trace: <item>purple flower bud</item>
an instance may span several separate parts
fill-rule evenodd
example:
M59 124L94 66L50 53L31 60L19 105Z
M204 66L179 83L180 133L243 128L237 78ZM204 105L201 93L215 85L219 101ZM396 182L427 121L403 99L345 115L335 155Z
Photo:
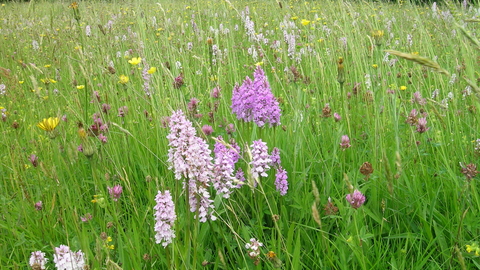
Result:
M37 167L38 165L38 157L34 154L32 154L29 158L30 163L31 161L32 166Z
M43 209L43 205L42 201L39 201L35 203L35 208L38 212L39 211Z
M204 125L202 128L202 132L207 136L211 135L213 132L213 128L209 125Z
M341 120L341 116L337 113L335 111L334 116L334 118L335 122L339 122Z
M347 149L347 148L351 147L350 142L350 140L348 136L346 135L342 135L341 140L341 141L340 145L343 150Z

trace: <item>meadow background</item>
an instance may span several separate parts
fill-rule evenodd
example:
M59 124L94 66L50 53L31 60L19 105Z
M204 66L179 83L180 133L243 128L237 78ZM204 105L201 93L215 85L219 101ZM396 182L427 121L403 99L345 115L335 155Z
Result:
M32 252L42 251L48 259L45 269L55 269L54 250L62 244L83 252L88 269L480 269L479 220L480 200L476 167L480 153L479 114L480 46L475 45L480 8L465 1L456 5L414 5L402 0L395 3L347 1L195 1L83 1L76 4L63 1L4 2L0 6L0 109L2 113L0 151L0 264L3 269L28 269ZM225 199L209 186L217 220L202 222L189 210L188 195L168 164L168 116L181 109L213 152L214 137L221 136L228 142L234 140L241 148L242 159L236 165L248 172L250 160L246 146L259 139L280 150L281 162L288 175L288 192L283 196L276 190L274 168L253 187L244 184ZM263 69L281 110L281 124L274 127L245 123L232 114L232 91L258 68ZM173 226L176 236L166 247L155 243L155 195L166 190L171 191L177 217ZM367 200L352 206L345 196L359 190ZM246 247L252 237L263 244L253 258ZM438 63L444 70L426 67L420 55ZM383 51L399 50L423 65ZM213 133L205 135L203 125L211 125Z

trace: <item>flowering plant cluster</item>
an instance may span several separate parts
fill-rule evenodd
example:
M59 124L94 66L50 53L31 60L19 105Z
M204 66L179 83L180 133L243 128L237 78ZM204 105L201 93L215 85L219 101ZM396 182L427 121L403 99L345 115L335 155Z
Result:
M254 121L260 128L267 124L271 127L280 125L280 121L281 111L278 102L272 93L269 83L265 74L261 67L258 66L254 73L254 79L253 81L247 76L245 80L241 86L236 85L233 91L231 110L235 115L236 113L237 118L247 122Z

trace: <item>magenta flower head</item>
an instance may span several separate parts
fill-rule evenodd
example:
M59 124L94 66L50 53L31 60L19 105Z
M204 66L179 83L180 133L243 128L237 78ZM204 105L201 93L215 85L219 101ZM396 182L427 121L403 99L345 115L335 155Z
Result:
M32 154L29 158L30 163L31 161L32 166L37 167L38 165L38 157L34 154Z
M214 99L218 99L220 96L221 89L218 85L217 87L213 88L211 92L211 97L216 98Z
M419 118L417 124L417 129L416 131L420 133L423 133L429 130L431 128L427 127L426 128L427 122L427 121L425 117L421 118Z
M280 195L282 196L286 195L288 189L287 172L280 166L277 171L276 176L275 185L278 192L279 190Z
M260 128L267 124L271 127L280 125L280 120L281 112L278 101L276 99L273 95L269 84L264 72L260 66L258 66L254 73L254 79L253 81L247 76L245 80L241 86L235 86L233 91L231 108L233 113L237 115L237 119L240 119L246 122L250 122L254 121Z
M166 190L163 194L160 190L155 198L156 204L154 208L155 212L154 214L155 220L155 227L154 229L156 233L155 237L157 245L161 243L164 248L169 244L172 243L172 239L175 238L175 232L173 228L174 223L177 217L175 213L175 207L170 191Z
M357 209L365 203L365 196L358 190L356 190L352 193L354 194L348 194L346 195L346 199L354 209Z
M202 132L207 136L211 135L213 132L213 128L209 125L204 125L202 128Z
M341 116L337 113L335 111L334 116L334 118L335 122L339 122L341 120Z
M347 149L347 148L351 147L350 143L350 139L349 139L348 135L342 135L341 140L341 141L340 145L343 150Z
M34 204L36 205L34 205L36 210L39 211L43 209L43 205L42 201L39 201Z
M108 187L108 190L111 197L112 197L114 201L118 201L123 191L123 190L122 186L118 185L117 185L113 187Z

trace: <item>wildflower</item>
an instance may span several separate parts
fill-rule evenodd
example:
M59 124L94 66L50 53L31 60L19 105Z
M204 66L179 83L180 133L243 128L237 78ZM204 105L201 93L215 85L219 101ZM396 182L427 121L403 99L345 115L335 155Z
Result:
M349 139L348 135L342 135L341 140L341 141L340 145L343 150L347 149L347 148L351 147L350 143L350 139Z
M119 78L119 83L124 84L124 85L128 83L129 81L129 77L125 75L120 75Z
M78 4L75 0L75 2L72 2L69 7L70 8L74 9L78 9Z
M75 87L79 90L81 90L85 88L85 85L78 85Z
M41 122L39 122L36 126L43 130L49 132L49 136L51 134L50 138L54 138L53 132L58 125L60 121L61 120L57 117L51 117L47 119L44 118Z
M400 86L399 90L400 89L402 91L406 90L408 88L405 86Z
M305 26L309 25L311 21L304 19L302 19L301 22L301 24Z
M410 124L411 126L416 125L418 121L417 117L418 113L416 109L412 109L412 110L409 115L406 121L406 123Z
M82 222L87 222L89 221L94 217L89 213L85 214L84 216L80 217L80 218Z
M418 92L413 93L413 98L411 99L411 103L417 103L422 106L426 104L426 99L422 97L421 93L417 91Z
M39 211L43 209L43 205L42 201L39 201L34 204L36 205L34 205L36 210Z
M214 174L213 185L219 194L222 194L224 198L229 198L232 191L234 178L233 175L235 164L238 160L238 154L235 150L231 148L227 148L223 141L223 139L220 135L216 140L215 147L214 146L215 160L213 170Z
M85 29L86 32L86 36L90 37L91 35L91 29L90 25L87 25Z
M111 108L112 107L108 104L104 103L103 105L102 103L102 112L106 114L108 113L108 112Z
M38 158L35 154L31 154L33 155L30 155L29 160L31 164L35 167L39 166L38 165Z
M202 128L202 132L207 136L211 135L213 132L213 128L209 125L204 125Z
M69 247L64 245L60 245L60 247L55 247L54 261L55 265L58 270L83 270L85 265L85 257L84 253L80 250L75 253L71 251Z
M370 162L365 162L361 165L360 169L360 173L364 175L365 176L365 180L368 180L369 176L373 173L373 168Z
M147 71L148 74L152 74L156 72L157 68L155 67L150 67Z
M357 209L365 203L365 197L360 191L356 190L352 193L354 194L348 194L346 195L346 199L354 209Z
M128 111L128 107L127 106L123 106L119 108L118 111L118 115L116 116L121 117L125 117L125 116Z
M273 264L274 268L282 268L282 264L283 264L281 260L276 256L278 255L274 253L276 252L270 251L266 254L268 260Z
M216 99L220 97L221 88L218 86L214 88L213 88L211 92L211 97Z
M100 134L97 136L100 141L104 144L107 143L108 139L105 135L101 134Z
M156 204L154 207L154 215L156 223L154 229L156 233L155 237L157 245L161 243L164 248L170 243L172 243L172 239L176 237L173 227L175 220L176 220L175 207L170 191L167 190L163 193L159 190L155 198Z
M33 269L37 269L42 270L46 269L45 265L48 261L47 257L46 259L45 257L45 253L44 253L40 251L36 251L31 253L31 257L30 258L29 263L32 268Z
M273 95L269 84L264 72L260 66L258 66L254 73L254 82L247 76L245 80L241 86L235 86L233 91L231 108L233 113L237 114L237 119L241 119L246 122L254 121L259 127L263 127L267 122L270 127L280 125L280 120L281 112L278 102Z
M470 245L466 245L466 250L468 253L475 252L475 256L480 256L480 247L476 244L478 243L473 243Z
M372 68L377 69L378 67L378 65L377 64L373 64L372 67Z
M0 96L7 94L6 93L6 89L5 91L6 87L5 84L0 84Z
M341 120L341 116L337 113L335 112L333 116L335 121L335 122L339 122Z
M182 88L180 87L183 86L184 82L183 73L181 73L174 79L173 86L176 89Z
M343 57L339 57L337 63L337 80L339 83L342 88L344 81L345 83L345 74L343 62Z
M188 104L187 103L187 107L189 111L191 114L195 114L197 112L197 108L200 101L196 98L192 98Z
M467 165L462 167L461 171L463 175L464 174L467 179L467 181L471 181L479 172L477 171L477 167L475 164L471 163Z
M331 109L329 105L329 103L326 103L324 107L323 109L322 107L322 117L327 118L331 116Z
M238 183L237 184L237 188L239 188L243 185L246 180L242 168L238 168L237 172L235 174L235 178L234 182Z
M280 166L281 164L280 154L280 150L276 147L274 147L270 156L271 162L270 166Z
M225 129L227 134L231 135L235 132L235 128L234 124L231 123L227 125Z
M262 243L258 241L254 238L251 238L249 243L246 244L245 247L248 251L248 254L251 259L254 260L254 264L257 265L259 262L259 258L258 258L261 252L260 253L260 248L263 247L263 243Z
M278 190L281 196L287 195L286 194L288 189L287 172L280 166L277 171L276 176L275 184L277 192Z
M260 176L265 177L269 176L266 173L270 168L269 164L272 162L268 153L268 148L265 142L260 139L252 142L251 149L252 159L250 163L251 167L251 172L254 179L257 180Z
M132 59L127 62L130 63L130 64L135 66L136 65L137 65L141 62L142 58L138 57L138 58L133 57Z
M114 201L118 201L123 191L123 189L121 185L116 185L112 187L108 187L108 191L110 195L113 199Z
M421 118L419 118L417 122L417 127L416 131L420 133L423 133L429 130L431 128L427 127L429 128L426 127L427 121L425 117Z
M336 215L338 212L338 207L335 206L330 197L329 196L327 204L324 207L324 211L326 215Z
M169 169L173 169L177 180L185 179L189 181L184 183L184 187L188 187L190 210L192 212L198 211L198 217L200 222L206 222L207 219L214 220L217 218L211 214L214 207L213 202L210 198L210 194L208 190L213 176L213 168L212 159L210 155L211 152L206 142L202 139L196 136L195 129L190 121L187 120L183 112L180 110L173 113L169 120L170 134L166 137L169 141L168 162L171 164Z

